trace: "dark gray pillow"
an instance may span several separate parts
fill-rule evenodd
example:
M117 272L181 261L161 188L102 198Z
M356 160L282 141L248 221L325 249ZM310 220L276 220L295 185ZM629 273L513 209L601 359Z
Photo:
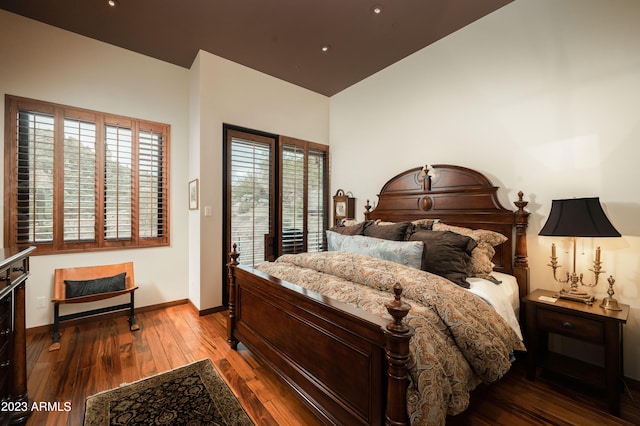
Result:
M399 222L392 224L379 225L373 224L365 227L364 232L365 236L395 241L406 241L408 236L413 231L413 223L406 221L408 222Z
M124 272L114 276L99 278L88 280L65 280L66 288L66 298L72 298L110 292L125 290L126 272Z
M364 235L364 231L367 226L372 222L370 221L364 221L355 225L347 226L336 226L329 229L331 231L344 235Z
M466 279L467 278L468 264L471 258L471 251L478 245L473 238L448 231L438 231L420 230L413 233L408 240L413 241L423 241L424 245L422 263L421 269L441 276L446 278L458 285L465 288L469 288L470 286Z

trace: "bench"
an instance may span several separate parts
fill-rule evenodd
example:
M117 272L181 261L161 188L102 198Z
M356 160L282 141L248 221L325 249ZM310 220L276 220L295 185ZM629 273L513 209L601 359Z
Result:
M53 341L48 351L60 350L60 335L59 328L60 322L118 310L129 309L129 322L130 330L134 331L139 329L134 316L134 292L138 288L135 284L133 266L133 262L117 264L59 269L54 270L54 292L52 301L54 305L54 318ZM128 303L64 315L59 315L60 304L91 302L118 296L130 293L130 302Z

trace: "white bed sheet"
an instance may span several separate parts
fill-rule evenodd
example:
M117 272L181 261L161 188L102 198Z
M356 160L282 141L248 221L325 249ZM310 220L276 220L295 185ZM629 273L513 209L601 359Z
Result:
M519 289L516 278L514 276L494 271L491 275L502 283L496 284L488 280L480 278L466 278L470 285L469 291L481 297L489 303L507 322L522 340L522 334L518 320L519 306Z

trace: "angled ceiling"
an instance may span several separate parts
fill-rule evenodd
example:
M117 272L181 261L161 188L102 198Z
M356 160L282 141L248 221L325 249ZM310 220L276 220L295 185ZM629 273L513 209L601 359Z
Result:
M331 96L507 4L513 0L121 0L117 0L115 7L108 6L107 0L0 0L0 8L39 21L189 69L200 49L321 94ZM378 15L374 11L376 6L382 10ZM330 47L326 52L321 51L323 46Z

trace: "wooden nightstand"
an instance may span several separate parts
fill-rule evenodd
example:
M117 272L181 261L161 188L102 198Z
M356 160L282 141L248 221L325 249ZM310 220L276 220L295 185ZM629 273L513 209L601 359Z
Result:
M530 380L534 380L539 366L605 391L610 413L618 416L620 412L620 397L623 373L623 339L622 326L626 323L629 312L629 305L620 304L622 311L609 311L599 307L597 302L590 306L581 303L559 299L556 302L541 300L540 296L553 297L554 291L537 290L523 298L526 315L527 375ZM548 351L548 333L561 335L602 346L604 353L604 367L600 367Z

